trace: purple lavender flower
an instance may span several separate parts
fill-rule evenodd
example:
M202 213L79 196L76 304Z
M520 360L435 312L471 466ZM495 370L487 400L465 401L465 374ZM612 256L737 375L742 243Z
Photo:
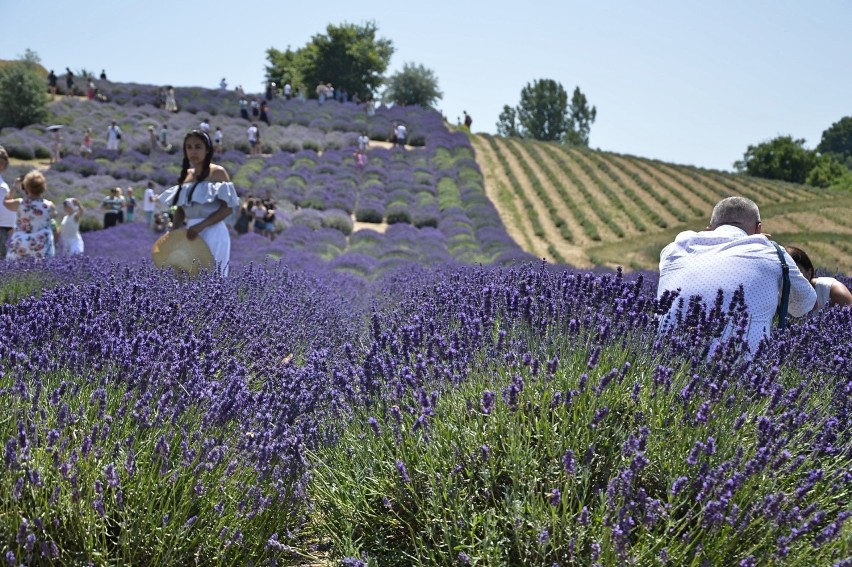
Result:
M397 459L396 466L398 471L404 483L410 483L411 481L407 470L403 461Z
M557 488L553 488L548 494L548 499L551 506L556 507L561 503L561 495L562 497L561 491Z
M567 449L562 459L563 465L563 470L567 473L565 474L573 475L575 474L576 466L576 461L574 453L571 449Z
M493 409L495 400L495 396L494 392L486 390L482 393L481 402L481 409L483 413L487 415L490 414Z
M459 562L464 565L469 565L470 563L470 557L466 553L462 551L463 552L459 552L458 557Z
M368 419L368 423L376 435L380 435L380 430L378 422L375 417L369 417Z

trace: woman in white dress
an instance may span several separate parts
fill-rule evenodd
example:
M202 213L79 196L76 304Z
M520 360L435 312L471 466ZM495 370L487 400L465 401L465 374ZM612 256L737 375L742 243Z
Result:
M84 212L84 208L78 199L74 198L69 198L64 200L64 207L65 215L61 223L60 236L60 250L63 255L70 256L81 254L84 252L84 243L79 229L80 221Z
M182 168L177 186L168 189L160 197L160 201L168 205L177 207L172 223L172 230L187 226L187 236L191 241L200 236L208 246L216 262L217 269L221 275L227 276L230 253L230 235L225 221L239 203L238 196L226 170L222 166L211 163L213 152L213 144L208 134L199 130L193 130L186 135L183 145L184 153Z
M843 306L852 306L852 293L843 283L832 277L815 277L815 269L809 257L801 248L789 246L785 248L795 262L802 273L814 287L817 295L817 300L813 312L817 312L834 305Z

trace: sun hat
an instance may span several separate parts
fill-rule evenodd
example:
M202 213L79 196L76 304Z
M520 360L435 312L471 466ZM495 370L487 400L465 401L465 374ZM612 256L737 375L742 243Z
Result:
M185 272L191 276L197 275L201 269L215 269L215 260L207 244L199 237L189 241L186 228L180 228L166 233L155 242L152 251L152 258L155 265L159 268L172 268L176 270Z

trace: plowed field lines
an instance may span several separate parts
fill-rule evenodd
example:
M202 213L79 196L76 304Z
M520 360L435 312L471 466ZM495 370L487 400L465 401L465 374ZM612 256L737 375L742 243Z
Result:
M690 219L703 217L706 213L708 202L714 204L711 199L706 199L701 194L691 191L676 180L656 168L652 164L623 156L611 154L607 157L616 163L620 164L629 171L637 173L641 177L648 179L650 183L664 189L666 193L681 203Z
M524 201L520 198L505 172L500 166L492 148L479 137L474 137L474 147L477 154L479 164L483 171L486 196L494 203L510 237L524 250L541 258L546 257L547 243L535 236L533 227L528 215L524 214L526 207Z
M633 191L639 198L644 200L647 206L667 222L667 226L675 226L688 220L691 216L680 196L671 192L665 187L646 175L631 164L612 155L602 153L597 156L600 161L608 166L609 170L613 172L619 183ZM654 225L653 219L647 218L648 224ZM655 193L650 194L649 189Z
M523 145L515 146L541 181L550 199L555 203L560 214L574 236L574 244L578 246L586 246L592 241L585 233L580 222L571 211L566 200L572 200L572 204L582 207L585 201L582 194L559 167L547 154ZM602 228L605 230L601 237L612 237L603 226L597 226L599 234ZM559 184L559 188L555 187L553 183L549 182L551 178Z
M619 236L612 230L610 224L617 224L623 229L628 229L633 225L628 217L618 205L613 206L611 200L601 191L596 182L590 175L580 167L571 162L576 162L574 154L568 149L554 147L546 144L543 148L546 154L550 156L558 167L565 171L571 171L585 190L585 201L587 215L596 225L603 241L617 240Z

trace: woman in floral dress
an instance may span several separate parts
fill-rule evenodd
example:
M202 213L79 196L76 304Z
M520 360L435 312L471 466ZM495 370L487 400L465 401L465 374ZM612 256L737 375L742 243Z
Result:
M14 190L4 199L3 204L6 208L17 212L17 219L15 228L9 240L6 259L11 260L27 257L34 257L38 258L51 257L55 255L54 235L51 221L58 215L54 203L42 197L46 189L46 180L40 171L34 170L24 176L22 183L25 194L24 198L15 198L13 194ZM15 187L19 186L17 181Z

